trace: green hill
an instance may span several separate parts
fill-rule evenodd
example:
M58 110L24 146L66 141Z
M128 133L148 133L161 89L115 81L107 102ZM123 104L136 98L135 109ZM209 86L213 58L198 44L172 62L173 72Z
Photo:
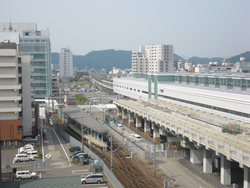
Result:
M99 69L103 68L107 69L111 69L114 67L120 68L121 69L130 68L132 64L132 51L127 51L121 50L115 51L117 50L109 49L111 50L94 51L90 52L84 56L82 55L73 55L73 66L78 68L79 69L85 69L87 65L88 70L89 69L93 68L95 69ZM51 54L52 64L59 64L59 53L55 52ZM183 58L175 54L174 55L174 60L184 59Z
M86 67L89 69L93 68L95 69L99 69L103 68L108 69L112 69L112 67L116 67L121 69L130 68L132 64L132 51L116 50L110 49L108 50L94 51L90 52L84 56L82 55L73 55L73 66L78 68L79 69L85 69ZM208 64L209 62L213 62L218 61L220 64L224 58L217 57L213 58L202 58L194 56L189 59L190 60L194 60L195 65L200 64ZM245 57L245 61L246 61L250 62L250 51L247 51L247 52L234 56L228 59L231 63L234 63L239 61L240 57ZM57 65L58 67L59 61L59 53L55 52L51 53L52 64ZM174 54L174 60L183 60L183 58L176 54Z
M238 55L232 57L227 60L230 61L232 63L239 62L240 58L241 57L245 57L245 62L250 62L250 51L246 51L245 53L242 53Z
M189 59L189 60L193 60L195 65L200 64L209 64L209 62L213 62L218 61L218 63L221 63L224 58L214 57L216 58L202 58L194 56L190 58Z

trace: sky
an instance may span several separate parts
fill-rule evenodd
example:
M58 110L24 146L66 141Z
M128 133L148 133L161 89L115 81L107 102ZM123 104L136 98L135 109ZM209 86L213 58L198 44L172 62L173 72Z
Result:
M250 0L70 0L22 0L0 0L1 9L0 14L0 22L10 22L10 16L13 23L37 23L37 30L45 30L49 27L52 52L59 52L62 47L70 48L74 55L84 55L92 51L113 49L120 50L139 51L139 46L145 46L155 44L174 44L174 53L181 56L190 57L194 56L203 57L229 57L243 53L250 50Z

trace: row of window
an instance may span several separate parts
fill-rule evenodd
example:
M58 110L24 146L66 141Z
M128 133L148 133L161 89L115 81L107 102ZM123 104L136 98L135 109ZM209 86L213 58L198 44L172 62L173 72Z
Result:
M158 93L158 97L166 98L169 99L182 102L184 103L191 104L198 106L204 107L206 108L215 110L225 112L232 114L239 115L239 116L248 117L249 119L250 115L250 114L240 112L228 109L218 107L214 106L207 105L195 102L189 100L185 100L172 97L168 96L160 95Z
M20 44L24 42L25 43L30 43L28 42L34 43L32 42L41 43L45 43L46 41L47 40L33 39L28 39L30 40L26 39L21 39L20 42Z

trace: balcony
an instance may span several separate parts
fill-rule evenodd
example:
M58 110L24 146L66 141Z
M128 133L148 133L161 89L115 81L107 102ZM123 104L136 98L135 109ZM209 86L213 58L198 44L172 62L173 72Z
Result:
M16 101L14 102L19 101L21 100L21 96L3 96L5 97L0 97L0 101Z
M0 67L16 67L16 63L0 63Z
M21 89L21 85L1 85L0 88L0 90L15 90L16 92L17 89Z
M16 78L16 74L0 74L0 78L5 78L3 79L10 78L14 78L12 79Z
M0 108L0 112L15 112L13 113L21 112L21 108L20 107L18 108Z

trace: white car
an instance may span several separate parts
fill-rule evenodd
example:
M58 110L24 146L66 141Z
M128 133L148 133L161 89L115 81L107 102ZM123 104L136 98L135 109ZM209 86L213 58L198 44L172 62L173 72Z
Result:
M15 177L16 175L16 178L20 180L26 178L36 178L37 176L38 175L34 172L26 171L17 171Z
M19 151L21 153L27 153L29 151L34 151L34 147L32 145L29 144L25 145L25 146L20 148Z
M36 159L32 156L29 156L25 154L16 154L15 158L14 156L14 160L15 162L30 161L34 160Z
M141 136L137 134L131 134L130 136L132 139L132 141L141 141Z

